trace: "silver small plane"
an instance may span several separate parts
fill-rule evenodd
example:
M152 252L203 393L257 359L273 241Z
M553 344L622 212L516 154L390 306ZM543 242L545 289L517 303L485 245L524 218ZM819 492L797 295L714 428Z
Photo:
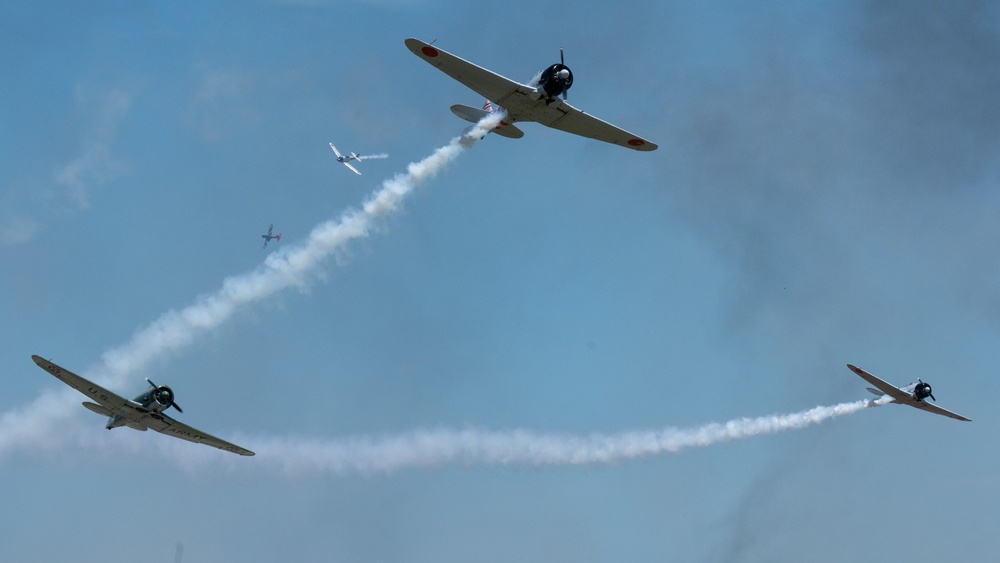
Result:
M457 116L472 122L494 111L506 111L506 117L494 131L500 135L513 138L522 138L523 132L513 125L516 121L536 122L549 127L639 151L652 151L658 148L655 144L567 104L567 92L573 83L573 73L564 63L563 53L560 49L561 62L550 65L527 84L521 84L414 38L404 40L408 49L422 59L471 89L497 106L497 110L487 107L483 110L457 105L450 108Z
M282 235L279 231L279 235L272 235L273 229L273 223L269 227L267 234L261 235L264 240L264 243L262 248L266 249L270 240L275 239L280 242Z
M179 412L183 412L175 402L173 391L165 385L158 386L146 378L151 387L132 400L128 400L76 374L34 354L31 359L40 367L53 375L71 387L98 402L82 402L83 406L96 413L109 417L106 426L108 430L123 426L142 431L152 429L166 435L196 443L200 443L245 456L254 456L254 452L215 437L179 422L164 414L165 410L172 406Z
M344 155L340 153L333 143L329 143L330 148L332 149L336 156L338 161L357 174L361 175L360 171L349 163L353 160L358 161L369 159L383 159L388 157L388 154L360 155L356 153L352 152L348 155Z
M894 386L851 364L847 364L848 368L875 387L866 389L877 396L889 395L894 403L909 405L928 412L945 416L964 421L972 420L927 402L927 398L936 401L933 395L931 386L919 379L915 382L901 388Z

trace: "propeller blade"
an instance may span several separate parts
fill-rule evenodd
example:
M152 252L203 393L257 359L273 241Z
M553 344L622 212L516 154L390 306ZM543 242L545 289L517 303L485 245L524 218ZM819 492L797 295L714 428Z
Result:
M171 406L177 410L178 412L183 413L183 410L176 404L177 403L172 401L171 404Z
M560 58L561 64L565 65L564 64L564 55L563 48L560 48Z
M147 377L145 379L150 385L154 387L159 387Z
M932 395L934 394L929 394L929 397L935 402L936 402L936 398Z

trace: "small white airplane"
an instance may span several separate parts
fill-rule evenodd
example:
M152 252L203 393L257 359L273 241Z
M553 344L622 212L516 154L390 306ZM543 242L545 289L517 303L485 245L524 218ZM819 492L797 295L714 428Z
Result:
M350 161L354 160L359 161L369 159L383 159L388 157L386 153L371 155L359 155L356 153L352 152L348 155L342 155L338 150L333 143L329 143L330 148L332 149L336 156L338 161L357 174L361 175L360 171L350 164Z
M172 406L179 412L183 412L174 401L173 391L168 386L158 386L146 378L151 387L132 400L128 400L84 378L38 356L33 354L32 359L38 366L47 371L68 385L98 402L82 402L83 406L96 413L109 417L106 427L108 430L123 426L142 431L152 429L161 433L195 443L200 443L245 456L254 456L254 452L207 434L177 421L162 412Z
M933 395L931 386L919 379L915 382L901 388L894 386L851 364L847 364L847 367L874 386L876 388L867 388L869 392L879 396L887 395L892 398L891 402L908 405L928 412L945 416L964 421L972 420L927 402L926 398L936 401Z
M471 89L500 108L494 111L506 111L508 117L493 131L500 135L519 139L524 133L512 124L518 121L533 121L549 127L639 151L654 151L657 145L575 108L567 103L567 92L573 83L572 71L565 65L561 49L561 62L549 66L526 85L509 79L414 38L407 38L404 43L414 54ZM493 111L491 107L480 110L466 106L455 105L450 108L459 117L473 122Z

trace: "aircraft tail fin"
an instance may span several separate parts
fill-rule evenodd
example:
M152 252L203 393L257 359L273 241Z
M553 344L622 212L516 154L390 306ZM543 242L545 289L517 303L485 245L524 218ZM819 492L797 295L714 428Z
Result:
M278 232L280 233L277 236L277 240L279 243L282 237L282 233Z

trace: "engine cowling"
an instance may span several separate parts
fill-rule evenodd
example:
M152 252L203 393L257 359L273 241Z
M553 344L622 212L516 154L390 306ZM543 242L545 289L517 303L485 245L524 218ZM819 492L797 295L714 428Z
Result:
M917 400L923 400L929 397L933 400L935 400L932 394L932 387L927 383L921 381L914 387L914 395Z
M169 387L164 385L162 386L158 386L152 391L153 404L150 405L151 409L157 411L162 411L173 405L174 393Z
M562 94L565 98L566 91L572 86L573 80L573 75L571 70L565 65L561 63L557 63L550 66L542 72L538 84L543 90L548 98L555 98Z

